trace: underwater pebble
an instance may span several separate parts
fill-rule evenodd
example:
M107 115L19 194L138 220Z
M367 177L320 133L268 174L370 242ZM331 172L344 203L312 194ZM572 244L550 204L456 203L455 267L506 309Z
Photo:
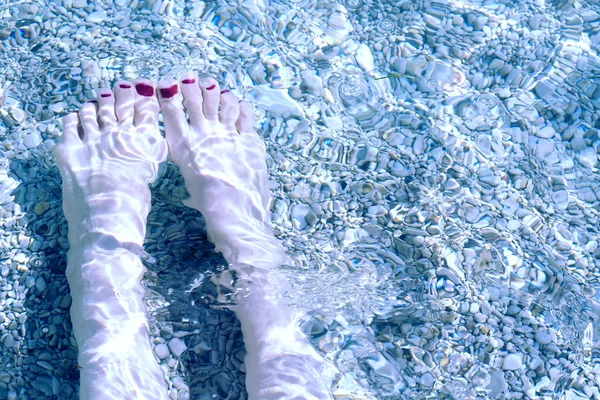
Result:
M184 341L178 338L172 338L172 339L168 341L168 346L171 351L175 357L180 357L183 352L187 349L187 347Z
M160 343L162 344L159 344L154 347L154 351L157 357L162 360L167 358L169 355L169 348L167 345Z
M42 142L42 139L38 131L31 131L23 137L23 143L26 147L30 149L38 147Z
M523 354L517 353L512 353L507 355L504 359L502 364L502 368L505 370L512 371L521 369L523 365Z

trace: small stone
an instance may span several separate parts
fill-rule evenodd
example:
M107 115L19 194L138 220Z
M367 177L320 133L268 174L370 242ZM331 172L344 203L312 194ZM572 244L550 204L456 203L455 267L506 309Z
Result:
M187 347L184 341L178 338L174 338L170 340L169 339L168 346L171 351L175 356L176 357L180 357L182 353L186 350L187 350Z
M535 131L535 135L542 138L549 139L554 137L556 133L556 132L552 126L548 125L544 127Z
M455 26L459 26L463 25L464 21L464 20L462 17L462 16L456 14L453 16L452 23Z
M521 369L523 365L523 355L520 353L511 353L504 358L503 362L502 367L504 370L513 371Z
M25 286L28 288L30 288L35 285L35 278L33 276L29 275L28 275L25 280Z
M154 347L154 352L159 359L163 360L169 356L169 347L166 345L161 343Z
M554 93L556 89L552 84L546 81L539 81L536 85L534 91L535 89L535 93L541 98L544 99L548 97Z
M579 161L579 163L586 167L590 168L594 168L598 162L598 155L593 148L587 148L580 152L575 154L575 158Z
M46 283L44 279L40 276L38 276L37 280L36 278L35 286L39 294L40 293L44 291L46 287Z
M431 388L435 382L435 379L431 373L427 372L421 376L420 381L421 385L425 387Z
M529 27L533 30L536 30L540 28L541 15L538 14L531 17L528 22Z
M364 70L368 72L374 70L374 58L368 46L363 43L357 49L355 54L356 60L359 66Z
M32 131L24 136L23 139L23 143L28 149L32 149L37 147L42 143L42 139L39 132L37 131Z
M93 12L89 14L87 18L87 22L96 23L100 23L104 21L107 17L106 11L102 10L94 12Z
M50 204L47 202L38 202L34 208L34 212L38 215L40 215L47 211L50 207Z
M15 345L15 341L13 336L10 334L8 334L5 338L3 343L6 348L11 348Z
M321 95L323 87L323 83L321 78L311 71L305 71L302 76L301 89L306 92L317 96Z
M68 294L64 296L58 306L64 309L68 309L71 305L72 301L70 294Z
M551 343L552 341L552 337L549 333L539 331L535 333L535 340L541 345L546 345Z

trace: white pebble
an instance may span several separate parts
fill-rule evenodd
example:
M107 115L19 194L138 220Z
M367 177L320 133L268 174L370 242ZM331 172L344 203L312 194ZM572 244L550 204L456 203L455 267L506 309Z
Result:
M372 54L368 46L363 43L357 48L355 57L357 62L362 69L368 72L374 69L374 59Z
M589 168L594 168L598 162L598 156L596 152L593 148L586 148L586 149L580 152L575 155L576 159L583 165Z
M523 365L523 355L520 353L512 353L508 355L507 355L503 361L502 367L505 371L506 370L512 371L521 369Z
M544 345L550 344L552 342L552 338L551 335L545 332L536 332L535 337L535 339L539 344Z
M31 131L31 132L25 135L23 139L23 143L27 148L32 149L37 147L42 143L42 139L38 131Z
M548 125L544 127L535 131L535 135L539 137L549 139L554 137L556 133L556 132L552 126Z
M168 346L169 348L173 354L177 357L179 357L187 348L187 347L184 341L178 338L174 338L170 340L169 339Z
M104 21L107 17L106 11L102 10L94 12L93 12L89 14L87 18L87 22L96 23L100 23Z
M163 359L167 358L169 354L169 349L167 345L161 343L156 346L155 345L154 351L157 357L162 360Z

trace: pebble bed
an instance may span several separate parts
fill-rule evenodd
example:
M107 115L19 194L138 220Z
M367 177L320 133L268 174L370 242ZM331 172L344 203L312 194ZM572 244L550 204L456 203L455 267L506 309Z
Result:
M70 296L64 272L68 233L61 207L60 176L50 153L60 129L57 120L118 78L178 76L190 68L214 76L237 95L255 103L270 159L273 225L294 263L283 267L294 289L287 296L302 313L302 327L320 353L339 371L333 390L336 399L600 399L600 172L600 4L590 0L467 1L425 0L220 1L208 2L116 0L94 3L83 0L61 0L52 2L0 1L0 399L77 399L78 382L77 353L69 318ZM178 169L169 162L152 188L153 200L144 255L153 348L168 381L171 399L245 399L242 337L235 317L222 306L210 277L224 266L207 241L202 216L180 204L186 194Z

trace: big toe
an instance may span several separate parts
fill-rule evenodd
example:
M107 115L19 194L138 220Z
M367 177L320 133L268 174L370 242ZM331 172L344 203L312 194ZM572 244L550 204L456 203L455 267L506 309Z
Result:
M187 137L189 133L189 126L182 103L182 97L178 83L170 77L165 77L160 80L157 87L159 94L160 109L162 113L166 139L169 145L169 150L172 160L179 164L181 156L185 153L185 147L189 145Z
M134 122L137 128L146 125L147 125L151 128L158 128L158 118L159 106L158 101L155 95L153 82L145 79L139 79L134 82L136 91L134 111Z

